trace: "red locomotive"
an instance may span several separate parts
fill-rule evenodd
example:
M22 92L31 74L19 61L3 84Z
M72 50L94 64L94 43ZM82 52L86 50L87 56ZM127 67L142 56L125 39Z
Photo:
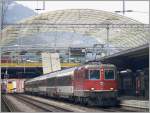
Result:
M35 94L47 96L59 98L65 98L73 101L74 102L86 104L91 105L108 106L112 106L116 105L117 91L116 71L116 67L114 65L108 64L93 64L91 65L86 65L78 67L63 70L44 75L25 81L25 92Z

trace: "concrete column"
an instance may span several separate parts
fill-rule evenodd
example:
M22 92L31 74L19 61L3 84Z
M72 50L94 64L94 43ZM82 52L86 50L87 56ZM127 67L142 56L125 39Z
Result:
M3 14L3 3L2 5L3 1L4 0L0 0L0 27L1 29L0 30L2 30L2 20L3 16L2 18Z
M3 11L3 3L2 5L3 0L0 0L0 41L2 38L2 16L3 14L2 15ZM1 48L1 43L0 46L0 66L1 64L1 53L2 55L1 51L2 53ZM0 67L0 78L1 76L1 65Z

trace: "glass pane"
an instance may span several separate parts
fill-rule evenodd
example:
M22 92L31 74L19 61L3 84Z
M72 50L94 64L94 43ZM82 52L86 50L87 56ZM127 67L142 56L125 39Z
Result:
M105 79L114 79L114 71L112 70L105 70Z
M90 76L91 81L92 80L99 79L100 77L100 71L98 70L90 70L90 74L89 72Z

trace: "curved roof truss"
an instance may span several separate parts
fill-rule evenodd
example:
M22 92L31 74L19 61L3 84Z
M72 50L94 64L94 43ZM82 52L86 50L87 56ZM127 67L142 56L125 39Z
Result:
M73 9L69 10L64 10L54 11L39 15L22 21L16 24L8 26L3 30L2 35L1 45L3 46L9 44L14 40L19 37L24 37L31 36L38 33L47 32L72 32L97 38L97 40L104 41L102 42L107 43L107 41L117 48L117 46L121 50L123 49L130 48L149 43L149 39L150 35L149 30L149 25L145 25L136 21L120 15L115 14L108 12L96 10L86 9ZM109 30L109 40L108 40L107 39L107 34Z

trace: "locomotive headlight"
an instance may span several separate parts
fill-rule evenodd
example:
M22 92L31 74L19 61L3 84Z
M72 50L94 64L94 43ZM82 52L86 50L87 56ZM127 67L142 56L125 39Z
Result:
M91 88L91 90L94 90L94 88Z
M100 85L104 85L104 82L100 82Z
M113 90L115 88L110 88L110 90Z

